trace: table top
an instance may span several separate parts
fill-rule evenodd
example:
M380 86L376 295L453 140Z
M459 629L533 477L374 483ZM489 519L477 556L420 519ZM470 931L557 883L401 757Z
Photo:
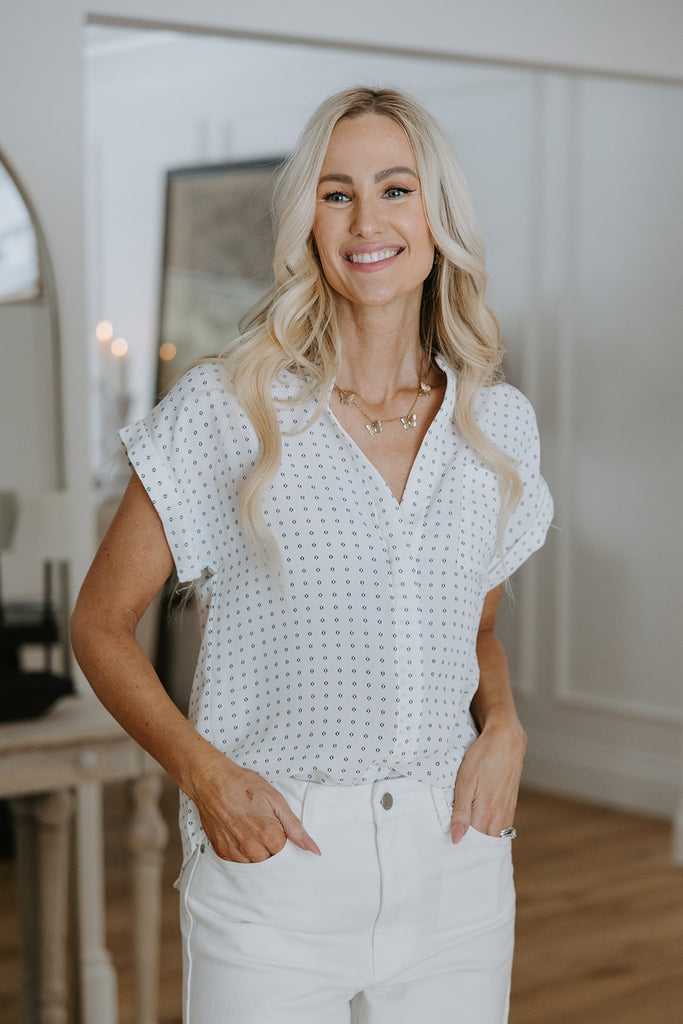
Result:
M157 762L124 731L94 697L79 695L62 698L46 715L36 719L0 725L0 798L26 796L77 788L88 783L102 783L134 779L163 772Z
M77 695L65 697L56 702L47 714L35 719L0 724L0 754L14 750L42 749L74 744L127 738L126 733L94 696Z

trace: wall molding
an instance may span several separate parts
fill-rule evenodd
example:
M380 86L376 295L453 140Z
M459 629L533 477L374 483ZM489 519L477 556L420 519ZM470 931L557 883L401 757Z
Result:
M543 111L546 107L543 80L538 74L530 82L532 115L531 144L531 179L528 191L529 245L528 249L529 271L521 369L523 390L535 410L539 408L542 387L541 380L543 282L543 221L545 205L547 167L543 157L544 135ZM532 559L520 569L520 585L519 606L521 626L519 636L517 693L526 698L533 698L538 692L537 654L539 642L539 583L538 560Z
M680 795L680 759L650 752L641 752L583 738L531 728L527 730L528 744L522 783L529 788L560 794L630 811L674 819L679 807Z
M683 709L676 707L667 708L648 704L637 701L603 695L585 693L570 688L555 691L556 703L562 706L604 714L619 718L634 719L653 723L669 725L679 723L683 724Z
M562 527L556 544L555 590L555 636L553 690L557 700L563 700L571 690L571 672L573 640L571 599L573 584L572 553L575 533L574 514L574 449L573 426L575 394L575 369L578 242L575 212L578 204L578 108L576 82L566 76L556 80L546 110L546 118L565 129L555 135L554 155L557 161L553 169L556 175L554 196L564 196L564 202L557 206L558 228L561 234L561 257L555 270L560 275L556 285L560 298L558 316L556 378L558 446L558 505L562 512Z
M561 256L550 269L552 294L558 294L556 380L557 410L557 504L562 514L561 529L557 542L554 578L554 654L552 690L556 705L590 712L657 723L683 723L683 706L667 707L633 699L612 696L609 692L587 692L577 687L574 654L576 642L572 610L574 587L574 553L576 537L575 501L575 443L574 432L577 379L577 311L579 307L578 279L579 267L578 211L580 207L581 81L575 77L558 75L545 83L544 124L551 149L544 155L547 181L544 193L545 212L561 241Z

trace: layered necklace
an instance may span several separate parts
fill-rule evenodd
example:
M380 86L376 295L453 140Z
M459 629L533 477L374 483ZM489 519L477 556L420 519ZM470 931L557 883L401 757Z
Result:
M404 430L408 430L417 426L417 415L414 410L420 398L429 395L431 391L431 386L422 380L422 368L421 368L416 392L410 407L404 415L388 418L377 418L369 414L358 401L358 397L355 392L344 390L335 384L333 389L338 395L341 404L354 407L366 419L365 428L372 437L382 433L384 425L395 422L400 422Z

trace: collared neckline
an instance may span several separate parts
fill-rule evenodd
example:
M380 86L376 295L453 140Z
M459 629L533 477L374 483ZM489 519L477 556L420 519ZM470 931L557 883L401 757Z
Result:
M357 464L373 484L376 496L387 509L401 518L418 514L420 507L429 499L425 494L419 503L414 494L414 483L420 476L423 463L435 440L442 436L446 423L451 424L455 400L457 376L455 371L440 354L435 354L434 361L446 375L446 389L441 403L425 435L412 463L400 502L396 497L380 472L343 426L333 411L330 403L335 380L329 390L326 411L330 421L337 433L341 436L352 453Z

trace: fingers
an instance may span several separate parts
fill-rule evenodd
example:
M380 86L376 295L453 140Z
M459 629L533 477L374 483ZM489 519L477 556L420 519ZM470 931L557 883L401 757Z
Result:
M287 838L302 849L321 856L321 851L312 837L308 834L299 818L292 812L285 800L281 798L283 807L280 813L279 818Z
M454 793L454 799L450 825L452 843L457 844L462 839L470 826L472 818L473 805L476 793L476 776L468 771L464 761L457 775Z

